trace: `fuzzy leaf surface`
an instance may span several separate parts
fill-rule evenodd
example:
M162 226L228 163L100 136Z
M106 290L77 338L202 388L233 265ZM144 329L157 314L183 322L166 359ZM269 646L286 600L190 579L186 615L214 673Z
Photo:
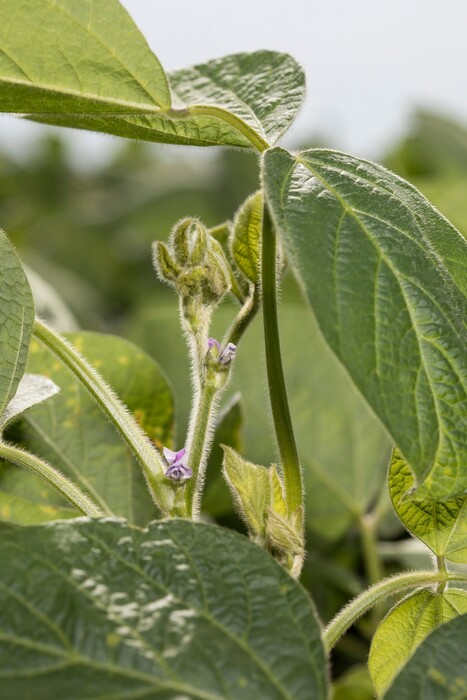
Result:
M0 419L0 431L3 431L9 424L20 416L28 409L45 401L58 393L61 389L50 379L42 375L28 373L23 376L20 381L15 395L9 403Z
M387 692L384 696L384 700L412 700L417 697L426 700L465 700L467 689L467 656L465 652L465 641L467 637L467 615L464 614L442 625L431 633L415 652L413 656L397 676Z
M61 389L59 394L43 404L32 409L13 427L11 438L58 468L94 497L101 506L138 524L145 524L157 514L139 466L99 407L70 371L47 351L38 341L32 340L28 369L34 372L48 375ZM114 336L80 332L66 335L71 341L101 373L134 415L147 434L159 446L172 446L173 416L173 402L170 387L156 362L133 344ZM39 479L15 466L2 464L0 468L0 490L11 495L12 500L7 519L29 525L28 519L23 520L24 511L15 511L15 498L27 499L36 506L47 506L51 519L56 518L55 509L66 507L62 499Z
M20 261L13 247L4 233L0 230L0 416L3 414L8 404L15 394L25 369L29 343L34 317L34 309L31 291Z
M412 469L417 483L417 498L448 499L466 492L467 486L465 463L467 428L467 378L466 355L467 334L461 319L467 315L467 245L461 235L429 203L415 188L380 166L342 153L323 149L311 149L294 156L281 149L272 149L265 154L264 165L265 192L275 221L325 338L396 443Z
M467 612L467 592L461 589L447 589L440 596L429 590L417 591L407 597L390 611L379 626L372 640L369 659L369 670L376 689L379 695L383 694L397 674L430 632L443 623Z
M397 515L405 526L413 535L421 540L438 556L443 556L449 560L455 562L463 563L467 562L467 496L441 502L429 500L419 500L411 498L411 490L414 484L413 474L407 464L398 451L394 449L389 470L389 489L392 502Z
M147 530L134 529L121 521L92 521L81 519L72 523L61 522L25 530L4 525L0 542L0 559L8 564L0 572L0 607L4 611L0 636L0 698L27 697L44 700L56 697L86 700L91 697L140 698L147 700L171 700L178 698L209 700L250 700L257 697L272 700L326 700L326 665L316 613L306 592L267 555L241 535L213 526L181 520L152 523Z

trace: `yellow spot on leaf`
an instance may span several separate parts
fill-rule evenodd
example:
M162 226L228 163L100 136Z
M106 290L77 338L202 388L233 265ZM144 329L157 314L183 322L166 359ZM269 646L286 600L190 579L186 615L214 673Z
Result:
M119 364L124 365L128 365L129 363L129 359L128 357L124 355L120 355L118 358L118 360Z
M71 420L67 420L63 422L62 427L66 429L73 428L74 426L74 422Z
M4 505L1 510L1 514L3 519L8 519L10 516L11 510L9 506L8 505Z
M108 647L112 647L111 648L116 646L120 643L121 639L119 635L115 633L109 633L106 638L106 642Z

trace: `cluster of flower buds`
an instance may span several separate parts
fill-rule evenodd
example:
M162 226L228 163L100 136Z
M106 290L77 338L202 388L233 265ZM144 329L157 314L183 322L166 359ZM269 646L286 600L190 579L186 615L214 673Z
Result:
M172 231L168 245L160 241L154 242L153 253L154 265L160 278L174 287L182 298L196 299L206 306L215 306L229 290L231 285L228 263L218 242L210 236L203 224L196 219L187 218L179 222Z

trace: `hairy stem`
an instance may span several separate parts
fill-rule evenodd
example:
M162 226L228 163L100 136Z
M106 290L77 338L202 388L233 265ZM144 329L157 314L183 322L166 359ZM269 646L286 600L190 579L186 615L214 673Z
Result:
M204 384L198 392L190 421L187 442L187 450L189 461L193 474L185 487L185 500L187 515L195 520L199 512L201 496L203 486L206 463L209 447L212 440L215 400L217 392L216 388L209 384Z
M259 308L259 290L255 287L251 294L247 298L244 303L239 312L226 333L222 343L225 347L230 342L237 346L246 329L255 316Z
M45 481L57 491L79 511L85 515L95 518L101 517L105 515L112 515L111 511L102 509L72 481L65 476L59 471L43 460L36 456L8 443L0 442L0 458L7 460L19 466L27 469L37 475Z
M362 615L387 598L398 594L412 588L432 586L444 581L467 581L467 575L459 573L434 571L420 571L416 572L405 572L380 581L363 592L342 609L330 622L324 630L323 641L329 653L341 637Z
M281 356L277 311L277 272L276 235L266 202L263 209L263 226L261 263L262 295L266 360L268 383L274 426L277 439L284 477L285 495L289 513L293 513L302 507L303 495L302 477L289 408Z
M141 465L150 492L156 504L165 515L170 511L173 498L173 491L165 478L165 466L160 456L134 418L96 370L92 366L68 341L44 323L36 318L34 325L34 335L54 354L67 366L94 398L128 445Z

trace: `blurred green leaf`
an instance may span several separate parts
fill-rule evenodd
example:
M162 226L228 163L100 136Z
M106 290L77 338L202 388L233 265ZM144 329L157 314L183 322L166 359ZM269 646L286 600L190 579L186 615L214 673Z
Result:
M467 312L467 246L463 238L424 198L417 190L380 166L345 154L324 149L312 149L293 156L280 148L266 152L264 163L265 190L275 221L285 240L291 263L296 269L326 339L405 456L417 479L417 498L449 499L467 490L467 477L464 467L467 430L463 430L466 415L465 350L467 335L461 319Z
M338 680L333 686L333 691L332 700L373 700L374 696L373 685L366 666L355 666L348 671L342 676Z
M30 410L14 427L12 437L33 452L60 469L68 476L73 479L101 505L137 524L144 524L156 516L156 509L150 497L140 468L112 426L91 397L68 369L50 355L35 339L30 347L29 370L47 375L61 388L60 393L42 405ZM172 445L173 409L171 390L157 364L145 353L128 341L113 336L90 333L74 333L66 335L100 372L132 412L142 427L157 446ZM11 495L12 500L8 519L25 524L31 522L27 516L23 522L21 513L15 511L15 497L30 500L36 510L38 506L51 506L50 519L57 516L52 508L63 507L63 501L58 495L34 476L11 465L1 465L0 470L0 490Z
M4 233L0 229L0 416L2 416L8 404L15 394L25 369L30 335L34 318L34 309L31 291L19 259L13 247Z
M389 472L389 488L392 502L398 516L409 531L425 543L436 555L445 557L452 562L467 562L467 496L443 502L425 501L412 498L411 493L414 483L412 472L398 451L394 450L391 460Z
M465 652L465 641L467 637L467 615L463 615L443 624L431 633L415 652L411 658L395 679L384 696L384 700L412 700L417 697L426 700L462 700L466 697L467 659Z
M154 523L146 530L135 529L120 521L80 521L72 524L63 522L43 527L23 529L3 527L0 540L0 560L5 563L0 572L0 606L2 610L2 642L0 646L0 674L3 697L42 700L53 698L146 698L150 700L173 700L177 698L221 699L320 700L327 698L327 669L316 612L306 592L267 555L241 535L221 528L182 520Z
M417 591L404 599L391 610L379 626L372 640L369 659L369 670L378 695L382 695L390 685L392 681L427 635L441 624L457 616L467 612L467 592L462 589L446 589L441 595L429 590Z

